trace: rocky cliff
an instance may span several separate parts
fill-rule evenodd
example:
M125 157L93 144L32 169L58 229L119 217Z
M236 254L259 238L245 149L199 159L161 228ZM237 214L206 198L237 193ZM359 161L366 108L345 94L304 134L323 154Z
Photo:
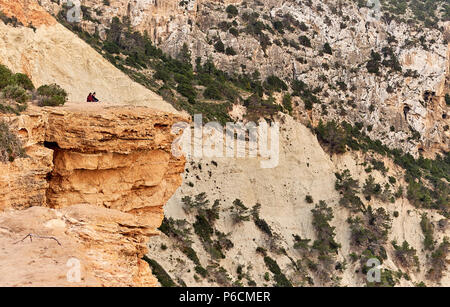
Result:
M262 82L274 74L289 84L294 80L299 80L312 90L317 99L313 104L307 96L298 95L293 100L295 117L305 122L312 122L315 126L319 120L346 120L353 123L363 123L368 134L393 148L400 148L416 156L420 153L431 156L441 151L449 151L448 107L443 100L448 91L447 70L449 44L448 39L448 18L445 1L437 1L433 7L421 7L417 1L404 10L398 8L395 2L386 1L378 12L356 1L342 1L338 3L331 1L278 1L268 0L253 2L231 1L112 1L106 6L101 0L87 0L82 2L84 9L80 26L90 34L99 33L101 39L105 39L113 17L129 20L134 29L148 33L155 43L173 57L179 56L185 43L191 53L192 61L200 57L202 64L209 59L219 68L232 75L250 75L257 72ZM58 5L49 0L42 0L42 5L55 15L60 11L62 4ZM227 10L228 4L234 4L235 11L230 14ZM425 21L420 15L427 10ZM216 50L217 44L224 47ZM275 97L281 105L281 99Z
M71 285L65 276L69 269L66 265L71 257L80 262L83 274L81 282L72 285L135 286L156 285L147 264L141 260L147 249L146 242L149 236L157 235L163 216L163 206L181 183L181 174L184 168L184 160L174 158L169 150L174 136L170 132L171 125L186 118L145 108L124 108L82 107L71 105L61 108L49 108L39 109L32 107L26 112L18 116L1 116L18 135L24 145L27 157L1 165L0 187L2 191L0 199L0 256L1 270L0 285ZM19 241L30 233L32 237Z
M380 256L383 280L374 286L447 286L450 281L449 267L444 265L441 278L435 279L430 272L435 269L432 253L424 246L425 238L423 217L425 213L437 248L450 233L447 217L433 210L417 207L408 199L403 169L389 159L373 153L349 152L342 155L330 155L325 152L309 129L286 115L280 118L280 157L278 167L261 170L258 158L193 158L187 161L183 184L165 206L165 220L161 229L164 233L149 242L150 251L148 256L156 261L164 268L176 284L191 286L364 286L368 285L365 266L369 255L378 249L373 245L382 244ZM337 189L337 174L343 174L347 169L355 185L350 189L355 189L364 203L362 215L342 205L343 192ZM339 247L329 253L323 251L322 230L326 229L326 222L317 220L314 211L320 201L325 202L330 213L330 233ZM377 196L367 197L365 188L370 177L384 190L399 191L394 198L388 199ZM376 161L384 168L375 168L370 165ZM448 253L445 252L443 263L448 263ZM280 283L283 275L291 282ZM407 248L400 247L404 242L408 244ZM354 220L361 220L360 224L353 224ZM364 220L370 216L370 224ZM274 270L273 263L279 268ZM361 238L370 237L367 241Z

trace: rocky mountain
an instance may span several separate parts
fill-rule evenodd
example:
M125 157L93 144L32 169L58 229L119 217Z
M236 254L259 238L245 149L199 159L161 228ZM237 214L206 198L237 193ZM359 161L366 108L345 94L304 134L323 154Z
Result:
M24 275L29 266L14 272L0 265L15 284L49 285L56 281L66 284L64 269L45 261L51 259L60 264L72 256L85 262L84 285L241 286L443 286L450 284L448 271L450 178L449 131L450 12L447 1L382 1L371 6L361 1L225 0L221 1L89 0L74 3L62 0L0 0L0 62L16 73L24 73L37 87L56 82L67 92L69 101L64 107L36 107L43 100L38 91L33 93L27 110L2 116L7 143L13 148L5 151L4 174L0 189L7 191L0 200L0 243L2 252L0 263L16 264L10 256L11 248L36 260L50 275L37 271ZM260 168L262 158L187 157L187 161L175 159L169 149L174 137L169 130L175 122L189 120L177 111L203 115L204 122L269 121L280 123L279 164L273 168ZM80 105L87 94L95 89L109 107ZM10 89L5 90L0 81L2 112L10 110ZM381 280L373 282L367 279L374 260L380 265ZM141 105L160 110L120 107L116 105ZM36 246L28 244L29 234L38 234Z
M450 35L448 5L445 1L430 1L433 5L425 5L419 1L413 1L409 8L405 7L406 1L383 1L379 12L358 1L243 1L109 1L107 6L100 0L86 0L81 3L82 15L81 28L92 35L98 34L101 40L108 40L107 33L111 26L113 17L119 17L141 33L146 32L155 44L173 57L179 57L185 45L189 49L192 63L199 59L204 64L209 58L220 69L229 74L255 76L263 82L270 76L281 78L294 94L294 115L305 122L312 121L315 125L320 120L345 119L353 123L362 123L367 134L391 147L396 147L415 155L420 151L432 155L441 150L448 151L449 135L445 97L448 90L448 43ZM64 1L58 5L49 0L41 0L42 5L55 15L61 13Z

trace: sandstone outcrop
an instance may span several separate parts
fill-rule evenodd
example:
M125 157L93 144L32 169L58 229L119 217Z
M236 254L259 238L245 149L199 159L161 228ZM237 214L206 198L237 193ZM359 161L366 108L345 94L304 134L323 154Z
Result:
M80 262L83 280L72 285L133 286L146 286L157 285L147 264L141 260L147 249L146 244L148 237L156 234L163 217L163 206L182 182L180 174L184 171L184 159L177 159L171 155L171 142L175 136L170 131L172 125L179 121L187 121L183 117L146 108L116 107L108 108L70 105L62 108L31 108L22 115L2 117L21 138L28 156L1 166L0 188L2 192L0 202L0 285L70 285L66 275L69 269L65 264L73 258ZM35 235L21 241L28 234Z

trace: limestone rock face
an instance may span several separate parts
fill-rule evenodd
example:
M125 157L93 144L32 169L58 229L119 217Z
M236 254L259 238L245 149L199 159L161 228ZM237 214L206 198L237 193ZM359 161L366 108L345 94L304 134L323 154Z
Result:
M39 109L32 107L22 115L2 117L22 140L28 157L15 160L11 163L1 165L0 188L2 192L0 196L0 285L29 285L38 286L53 285L152 286L156 284L147 264L140 259L147 251L146 243L149 236L156 235L163 216L163 206L181 184L185 161L171 156L171 144L175 136L169 131L175 122L187 120L183 117L146 108L117 107L104 109L97 106L82 108L72 105L61 108L47 108ZM80 281L73 284L66 277L71 261L79 261L82 272ZM29 233L33 237L21 241ZM21 255L20 259L11 255ZM24 257L31 261L23 262Z
M328 2L313 0L306 3L292 0L230 1L197 0L185 1L168 0L164 1L143 0L137 1L111 0L109 5L104 5L102 0L85 0L84 5L89 8L92 20L84 17L80 25L91 34L104 32L108 28L113 17L128 18L135 30L148 33L158 47L174 57L178 56L183 45L187 44L191 52L193 63L198 57L204 62L210 58L217 67L231 74L252 74L258 70L262 80L273 74L289 83L293 78L303 81L312 89L317 90L316 96L321 103L314 104L311 111L305 109L305 102L299 98L294 99L294 113L297 118L317 124L320 119L325 121L334 120L365 124L365 131L372 139L379 139L390 148L399 148L416 156L420 153L431 158L436 153L448 151L450 135L448 109L443 97L449 92L448 78L449 22L440 21L435 28L428 28L403 22L398 19L380 20L370 17L371 11L365 7L359 7L354 1ZM380 74L369 73L366 67L371 58L372 51L382 55ZM233 48L237 55L228 55L215 50L214 45L219 40L227 47ZM41 4L49 11L56 13L62 8L50 0L42 0ZM247 17L255 14L259 16L255 20L263 30L257 35ZM225 7L230 4L236 5L239 13L237 17L229 17ZM307 37L311 44L302 45L299 40L301 36ZM333 54L323 52L325 43L330 45ZM275 21L285 25L280 32L275 28ZM401 70L390 64L398 62ZM233 27L236 35L229 32ZM410 110L404 115L405 108Z

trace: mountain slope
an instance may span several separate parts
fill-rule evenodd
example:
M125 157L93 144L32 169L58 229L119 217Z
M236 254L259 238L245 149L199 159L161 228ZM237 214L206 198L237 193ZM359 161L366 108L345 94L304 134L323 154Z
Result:
M382 200L380 196L372 196L369 201L362 189L370 175L384 190L387 183L392 194L401 188L406 189L407 184L403 179L404 171L390 160L374 153L351 152L330 157L322 148L313 134L305 127L286 115L281 120L280 153L280 164L274 169L261 169L258 159L207 158L193 159L187 163L183 184L165 206L165 221L159 229L165 233L151 240L149 256L162 266L177 284L192 286L223 286L227 285L260 286L271 286L278 283L276 274L271 271L266 257L273 259L286 277L295 286L361 286L368 285L363 269L368 251L385 250L386 256L377 255L382 262L383 276L393 276L389 282L383 281L382 285L413 286L422 282L428 285L449 285L450 277L448 269L443 270L444 276L439 280L430 279L429 272L432 266L431 253L424 246L424 234L421 228L422 215L426 213L434 228L433 240L440 244L450 233L446 218L435 211L416 207L408 200L405 190L391 200ZM340 246L336 253L320 254L320 247L315 242L320 237L320 231L314 227L313 209L324 200L334 216L329 223L335 230L335 240ZM357 193L363 202L365 209L360 212L349 209L341 204L342 193L336 189L336 173L342 174L347 168L359 187ZM369 207L373 207L375 219L381 219L390 227L371 228L370 223L360 227L372 237L371 243L363 241L361 245L355 243L349 218L366 218L371 215ZM403 263L399 252L392 244L393 239L400 247L405 240L417 252L418 268L410 258ZM249 209L240 211L240 217L250 217L236 222L237 199ZM374 160L382 164L388 171L373 169ZM204 231L211 227L210 242L204 240ZM203 215L209 221L206 226L200 227ZM256 204L261 204L256 217L253 210ZM386 235L376 235L382 228Z
M28 74L36 86L46 84L57 83L68 92L70 102L85 102L88 94L95 91L102 102L106 104L135 105L145 105L159 110L175 112L175 109L165 102L155 93L136 83L106 60L88 45L71 32L61 25L50 15L39 6L35 6L31 13L28 11L36 1L17 2L13 1L0 1L0 8L6 16L19 16L18 20L24 25L33 25L13 27L0 22L0 62L15 72L20 72Z

